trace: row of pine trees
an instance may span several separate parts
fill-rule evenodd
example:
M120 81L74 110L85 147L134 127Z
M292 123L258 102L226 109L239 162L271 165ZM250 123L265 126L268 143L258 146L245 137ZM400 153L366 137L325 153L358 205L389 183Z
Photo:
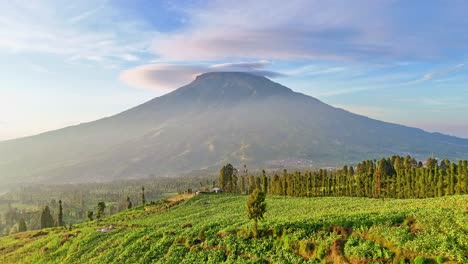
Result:
M322 169L314 171L296 172L291 173L286 170L282 172L267 175L264 170L261 175L250 175L245 165L242 171L238 171L230 164L222 167L219 174L219 185L226 192L250 194L256 187L267 194L289 196L308 196L312 197L323 196L338 196L384 198L419 198L438 197L459 194L468 194L468 169L466 160L455 163L448 160L443 160L439 162L433 158L428 159L424 164L409 156L404 157L398 156L378 160L370 160L364 161L354 166L345 166L341 169L329 170Z

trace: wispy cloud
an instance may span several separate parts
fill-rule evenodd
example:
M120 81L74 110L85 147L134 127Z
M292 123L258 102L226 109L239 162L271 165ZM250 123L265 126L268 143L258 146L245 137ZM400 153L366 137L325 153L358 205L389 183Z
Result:
M30 62L27 62L26 64L28 68L36 72L50 74L54 73L49 69L39 64L34 63Z
M186 27L174 33L156 35L152 49L157 55L170 60L216 60L230 58L252 58L290 60L294 59L311 60L321 59L326 60L365 61L421 59L431 59L467 49L459 45L466 41L464 23L454 23L450 21L463 21L464 13L457 11L467 6L460 2L456 5L434 4L426 7L423 11L409 13L405 10L414 10L416 5L408 1L374 1L370 0L354 1L332 1L309 0L283 1L279 0L261 1L227 1L211 1L207 6L185 10L190 18ZM427 21L427 12L435 13L431 21ZM444 18L449 16L454 20L448 20Z
M115 19L112 9L104 9L104 2L96 6L94 1L82 1L67 8L63 7L63 1L29 2L11 0L0 4L0 51L29 54L33 53L57 55L69 61L82 60L105 63L112 61L137 61L137 55L148 51L153 34L143 26L133 21L120 21ZM93 22L83 23L85 19L91 19L92 14ZM96 27L94 22L97 18L100 26Z
M188 27L176 34L161 34L155 38L153 48L154 52L164 58L176 60L212 60L230 58L307 59L345 59L372 56L381 53L387 53L386 21L379 16L387 4L370 1L366 1L366 5L358 6L348 2L333 3L335 1L292 1L288 2L280 1L249 1L241 5L236 1L213 2L203 9L193 9L188 11L191 23ZM271 9L272 5L280 8ZM366 21L375 21L370 24Z
M323 67L325 66L311 65L307 65L295 69L287 70L285 73L289 75L308 76L312 76L328 74L333 74L343 72L347 70L347 67L337 66L328 67L330 66Z
M447 68L432 71L425 74L419 79L416 80L411 83L417 83L431 81L457 72L466 67L466 63L461 63L454 66Z
M77 23L86 19L96 14L105 7L108 1L104 1L96 7L90 9L78 14L78 15L71 17L68 21L72 23Z

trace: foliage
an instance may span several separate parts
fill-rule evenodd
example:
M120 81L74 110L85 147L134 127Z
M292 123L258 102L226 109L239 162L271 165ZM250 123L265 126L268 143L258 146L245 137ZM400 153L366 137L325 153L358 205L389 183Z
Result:
M228 192L232 192L236 190L237 179L236 178L236 169L230 164L226 164L228 165L223 166L220 171L219 174L219 183L222 190Z
M18 224L18 232L23 232L27 231L27 227L25 222L24 219L20 219L19 223Z
M41 228L46 228L53 227L54 225L54 220L51 214L50 210L48 206L46 206L42 212L41 217Z
M255 189L248 197L246 205L247 207L247 215L248 219L250 219L254 220L254 237L257 238L258 232L258 220L264 219L264 215L266 211L265 194L258 189Z
M93 211L88 211L87 216L89 220L89 221L93 221L94 213Z
M97 206L97 219L100 220L104 215L104 211L106 207L106 206L105 202L99 202Z
M127 200L126 198L127 204L127 209L131 209L132 207L132 201L131 203L130 197L127 196Z
M59 206L58 221L58 226L64 226L65 224L63 220L63 211L62 202L63 201L59 200Z
M468 228L467 195L452 196L424 199L380 199L337 197L299 197L267 196L265 200L268 206L264 221L268 228L259 239L251 239L247 236L238 235L249 228L249 222L245 215L245 204L246 196L233 194L201 194L185 201L165 200L146 206L144 211L141 205L101 220L103 225L114 225L116 229L107 233L96 232L96 222L87 222L74 225L72 231L56 228L43 231L30 231L0 238L2 263L205 263L309 263L332 262L341 258L356 263L373 263L398 262L404 259L413 261L417 255L434 260L440 256L443 260L453 263L467 263L468 238L466 232ZM191 227L181 228L185 223L191 223ZM202 237L203 232L205 237L203 242L196 240Z
M249 193L256 188L260 189L268 194L301 197L313 197L336 196L382 198L397 198L402 199L439 197L453 195L468 194L468 161L451 162L444 159L439 166L433 157L426 162L426 167L411 157L392 156L378 161L374 160L369 160L359 163L354 167L345 165L342 169L329 170L323 169L312 171L296 171L292 173L285 170L281 173L275 171L268 176L264 170L261 175L243 175L239 178L229 175L237 170L229 164L223 167L220 172L220 183L226 186L226 191L236 193L244 193L244 189Z

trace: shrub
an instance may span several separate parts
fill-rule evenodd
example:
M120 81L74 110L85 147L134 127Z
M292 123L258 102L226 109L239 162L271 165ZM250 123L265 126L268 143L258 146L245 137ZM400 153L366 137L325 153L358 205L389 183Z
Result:
M430 259L424 258L426 257L418 256L414 259L414 263L417 264L429 264L431 263Z
M316 257L320 259L324 258L326 256L327 252L326 246L323 244L319 244L319 246L317 248L316 253Z
M305 240L301 240L299 243L299 254L304 257L306 258L310 258L312 254L314 249L314 245L311 241Z

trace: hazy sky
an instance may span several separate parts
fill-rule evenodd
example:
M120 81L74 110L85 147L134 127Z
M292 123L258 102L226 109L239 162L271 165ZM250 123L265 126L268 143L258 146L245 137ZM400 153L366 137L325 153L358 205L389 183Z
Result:
M378 119L468 138L468 25L468 1L444 1L382 1L260 0L250 1L155 1L151 0L67 1L37 1L9 0L0 2L0 140L20 137L93 120L114 114L172 90L190 81L194 76L207 71L239 71L260 72L297 91L316 97L329 104Z

